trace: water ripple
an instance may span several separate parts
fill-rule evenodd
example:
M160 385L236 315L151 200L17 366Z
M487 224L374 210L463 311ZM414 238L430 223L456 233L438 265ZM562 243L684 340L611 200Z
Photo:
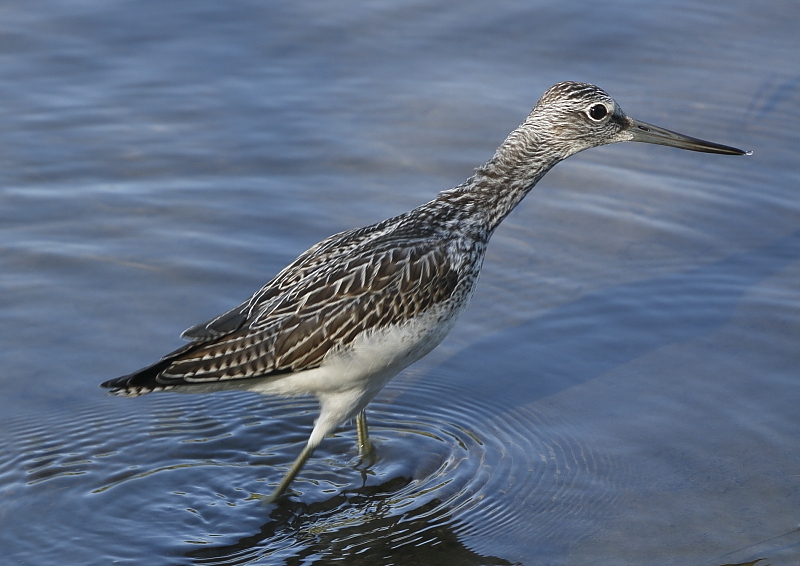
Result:
M20 496L31 504L46 503L60 527L38 543L59 547L51 541L96 536L96 548L110 543L100 535L144 524L160 525L154 532L138 533L134 540L113 539L117 553L183 556L199 564L299 563L313 556L316 564L347 557L350 562L410 564L439 552L464 564L511 564L507 559L490 555L505 539L557 539L585 537L592 529L574 510L590 504L595 514L613 500L617 464L593 452L567 422L554 422L525 406L510 409L500 402L431 380L394 382L367 410L375 456L362 462L356 451L354 428L349 425L325 441L291 487L291 494L274 506L262 503L305 443L317 410L313 400L282 401L238 393L203 396L160 395L135 400L103 399L101 405L34 423L21 420L11 423L0 468L0 497L13 497L8 513L21 507ZM53 490L73 492L76 497L52 500ZM29 544L36 544L36 534L28 533Z

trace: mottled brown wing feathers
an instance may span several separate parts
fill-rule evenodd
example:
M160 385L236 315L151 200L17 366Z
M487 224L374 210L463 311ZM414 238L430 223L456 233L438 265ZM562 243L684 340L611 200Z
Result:
M331 349L346 348L363 330L382 327L414 317L453 294L458 281L458 272L442 249L417 241L414 246L379 249L366 256L355 255L344 261L339 257L329 257L327 262L309 253L326 243L319 244L285 269L248 301L207 323L189 329L183 335L196 340L151 366L149 378L164 386L241 379L318 367Z

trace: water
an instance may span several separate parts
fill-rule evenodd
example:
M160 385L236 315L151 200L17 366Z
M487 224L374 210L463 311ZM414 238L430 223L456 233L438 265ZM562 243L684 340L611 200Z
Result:
M514 564L793 565L800 561L799 463L800 207L796 150L800 142L797 4L665 2L643 8L637 2L358 3L142 2L5 2L0 20L0 368L0 544L6 564L329 564ZM591 150L556 167L494 236L474 303L441 348L393 380L368 412L378 455L373 462L359 462L351 426L326 441L293 486L296 495L274 507L262 503L307 438L316 410L311 400L280 401L236 392L211 396L153 395L135 399L106 398L97 383L140 367L180 344L179 331L237 304L309 245L331 233L401 213L465 179L523 118L545 88L566 79L599 83L633 116L684 133L756 151L749 159L704 155L632 143Z

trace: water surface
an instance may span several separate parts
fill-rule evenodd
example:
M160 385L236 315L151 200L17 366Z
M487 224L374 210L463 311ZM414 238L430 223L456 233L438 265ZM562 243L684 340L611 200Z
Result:
M0 32L0 407L0 545L8 564L327 564L515 564L792 565L800 562L800 381L800 202L798 192L800 8L794 2L702 4L675 0L643 9L635 2L429 3L165 3L136 1L5 3ZM180 344L179 332L240 302L307 247L336 231L374 222L409 209L465 179L525 116L544 89L560 79L593 82L608 90L630 115L680 132L756 151L749 159L706 155L638 144L609 146L580 154L555 168L495 233L474 302L448 339L432 354L397 377L373 403L369 416L377 451L374 461L360 462L349 425L325 442L279 506L262 503L307 439L317 409L312 399L276 400L240 393L109 398L96 385L148 363Z

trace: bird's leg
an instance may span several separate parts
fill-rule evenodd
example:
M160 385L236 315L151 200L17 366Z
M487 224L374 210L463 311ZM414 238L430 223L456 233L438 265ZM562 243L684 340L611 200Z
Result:
M303 449L294 462L289 470L284 476L279 484L272 493L267 500L268 503L274 503L285 491L313 452L316 446L309 443Z
M357 442L359 453L362 458L370 454L373 449L372 445L369 439L368 430L366 419L365 410L362 410L356 417Z

